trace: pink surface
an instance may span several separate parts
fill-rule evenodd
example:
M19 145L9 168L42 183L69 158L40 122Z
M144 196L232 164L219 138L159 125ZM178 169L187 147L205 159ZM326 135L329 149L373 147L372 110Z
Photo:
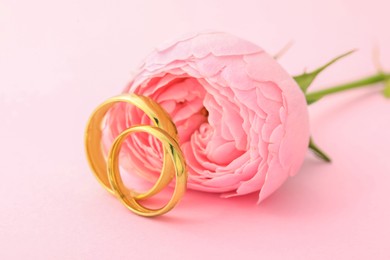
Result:
M167 215L157 219L145 219L132 214L98 185L86 163L83 144L83 133L86 121L93 108L103 100L120 92L130 78L130 73L155 45L189 31L215 29L230 32L256 43L271 53L276 53L287 41L294 40L296 45L279 61L292 74L301 72L304 67L314 68L336 55L355 47L361 49L358 53L327 70L316 82L314 89L373 73L371 54L372 46L380 45L384 68L390 69L390 35L388 31L388 1L287 1L283 4L276 1L163 1L117 1L109 5L107 1L2 1L0 5L0 140L1 144L0 221L0 259L122 259L126 258L139 259L157 258L182 259L389 259L390 224L390 159L390 100L385 100L379 93L381 86L355 91L324 99L310 108L311 130L318 144L333 157L333 164L325 164L308 155L300 172L260 205L256 205L257 195L222 200L216 195L188 192L180 205Z

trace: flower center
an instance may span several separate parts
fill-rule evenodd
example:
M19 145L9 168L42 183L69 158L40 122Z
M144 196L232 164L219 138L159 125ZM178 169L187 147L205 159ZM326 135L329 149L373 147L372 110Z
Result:
M204 107L200 110L200 112L199 113L205 117L207 118L209 114L208 110Z

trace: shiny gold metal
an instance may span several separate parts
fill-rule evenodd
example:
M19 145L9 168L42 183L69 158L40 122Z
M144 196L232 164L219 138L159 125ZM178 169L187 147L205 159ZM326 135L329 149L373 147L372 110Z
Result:
M170 117L161 106L149 98L144 96L140 96L133 94L124 94L109 99L96 108L89 119L85 133L85 143L87 158L91 168L98 180L106 190L115 195L130 208L134 206L133 212L143 216L154 216L162 214L170 210L177 202L183 194L183 182L186 183L187 173L185 169L185 162L178 143L177 129ZM121 181L117 168L119 151L116 147L120 147L125 137L134 131L150 133L162 142L164 155L162 169L159 178L152 188L148 191L143 193L137 193L126 188ZM102 125L108 111L116 104L123 102L128 103L137 107L147 114L156 127L148 126L138 126L127 129L116 138L112 147L108 159L114 164L107 164L102 144ZM179 178L176 182L176 189L170 202L164 207L158 210L146 209L136 201L151 197L159 192L170 183L175 175Z
M128 209L141 216L150 217L161 215L171 210L180 200L186 189L187 175L185 161L182 153L177 141L173 138L165 131L157 127L145 125L141 125L132 127L124 131L116 138L108 155L108 175L111 186L118 198ZM163 146L169 155L164 157L167 159L170 158L173 163L173 169L169 169L170 172L174 171L176 176L175 189L171 198L165 206L157 209L152 209L142 206L138 201L131 190L127 189L121 178L119 168L119 154L122 143L129 134L140 132L148 133L160 140ZM155 188L160 190L165 187L165 186L157 182L159 186Z

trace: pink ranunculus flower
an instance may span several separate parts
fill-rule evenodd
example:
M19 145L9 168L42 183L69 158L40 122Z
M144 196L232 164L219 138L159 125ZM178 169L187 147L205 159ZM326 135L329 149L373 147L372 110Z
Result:
M260 191L259 202L264 199L281 186L286 179L298 172L308 148L309 136L309 124L307 107L304 95L292 77L278 64L276 60L255 44L226 33L212 32L194 34L157 48L149 55L136 73L124 92L132 92L150 97L162 105L171 116L178 129L181 146L187 162L189 174L188 181L188 188L200 191L222 193L226 197L246 194ZM127 161L123 167L131 172L131 164L144 172L151 172L150 176L156 176L160 173L161 155L160 146L156 145L154 139L146 136L130 139L124 149ZM149 119L140 111L127 104L121 104L112 109L108 117L103 138L106 144L110 144L118 134L135 123L149 123Z

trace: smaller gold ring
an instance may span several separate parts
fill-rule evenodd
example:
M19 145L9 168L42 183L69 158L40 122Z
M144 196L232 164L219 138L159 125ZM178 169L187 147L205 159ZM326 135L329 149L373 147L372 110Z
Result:
M138 126L134 126L125 130L115 139L108 156L107 170L110 184L119 200L130 210L139 215L147 217L151 217L161 215L172 209L179 201L186 191L187 175L185 161L181 150L176 140L165 131L162 129L157 127L146 125L140 125ZM173 166L176 178L175 185L175 189L171 198L165 206L157 209L152 209L145 207L139 203L136 197L125 186L120 175L119 164L119 154L121 146L128 135L135 133L142 132L151 134L159 140L169 155L164 157L167 161L169 156L171 160L173 162Z

